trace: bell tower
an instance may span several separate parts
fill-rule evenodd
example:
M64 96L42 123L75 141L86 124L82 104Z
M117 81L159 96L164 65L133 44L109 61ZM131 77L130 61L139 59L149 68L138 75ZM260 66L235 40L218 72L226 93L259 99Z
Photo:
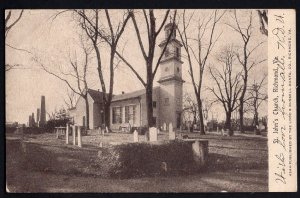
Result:
M173 33L172 31L173 23L168 23L164 29L165 33L165 37L163 41L159 45L162 52L166 45L169 35L172 33L170 40L167 46L163 56L160 62L160 79L157 81L160 85L160 126L164 123L168 124L172 121L173 128L179 128L181 123L182 99L182 86L184 82L182 78L182 66L183 62L181 60L181 49L182 45L180 41L176 39L176 27L174 27Z

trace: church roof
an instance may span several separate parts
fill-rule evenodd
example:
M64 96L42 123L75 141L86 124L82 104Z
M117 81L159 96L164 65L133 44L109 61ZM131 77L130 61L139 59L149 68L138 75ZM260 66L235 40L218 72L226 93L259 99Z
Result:
M99 103L103 102L103 92L97 91L98 90L88 89L88 92L91 97L94 101L95 102Z
M135 92L126 93L118 95L116 95L112 98L112 102L117 101L129 99L134 98L136 98L145 94L146 94L146 90L144 89L140 89L142 90L133 91ZM158 88L160 87L154 87L153 90L157 89Z

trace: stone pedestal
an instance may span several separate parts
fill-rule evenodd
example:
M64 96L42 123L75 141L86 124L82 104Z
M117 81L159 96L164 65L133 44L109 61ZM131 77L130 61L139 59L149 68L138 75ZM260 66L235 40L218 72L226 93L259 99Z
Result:
M173 127L171 122L169 125L169 140L175 140L176 136L174 130L173 132Z
M81 136L81 132L83 128L79 126L78 127L78 131L77 129L78 133L78 146L81 147L82 147L82 141Z
M200 140L194 139L190 139L188 140L184 140L190 142L192 147L195 162L200 166L204 166L206 163L208 159L208 140Z
M133 141L135 142L139 142L139 138L138 133L136 130L133 132Z
M149 141L157 141L157 129L155 127L151 127L150 129L149 127Z
M76 127L74 124L72 127L72 133L73 141L73 145L76 145Z
M66 124L66 134L65 132L66 138L66 144L69 144L69 124Z

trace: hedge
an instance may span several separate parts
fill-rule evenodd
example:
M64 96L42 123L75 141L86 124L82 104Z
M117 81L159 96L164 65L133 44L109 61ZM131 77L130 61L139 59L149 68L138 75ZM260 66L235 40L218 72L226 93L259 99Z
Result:
M200 169L194 160L191 144L187 142L177 140L162 144L138 143L133 143L117 145L104 148L98 154L97 162L102 173L106 173L106 176L113 177L125 178L160 175L162 174L187 173Z

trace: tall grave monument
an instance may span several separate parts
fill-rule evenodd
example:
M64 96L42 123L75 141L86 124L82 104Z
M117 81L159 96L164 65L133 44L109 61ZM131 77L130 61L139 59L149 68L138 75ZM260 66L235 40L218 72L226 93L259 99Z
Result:
M45 101L45 96L41 96L41 102L40 117L40 122L39 126L42 127L46 124L46 116Z

